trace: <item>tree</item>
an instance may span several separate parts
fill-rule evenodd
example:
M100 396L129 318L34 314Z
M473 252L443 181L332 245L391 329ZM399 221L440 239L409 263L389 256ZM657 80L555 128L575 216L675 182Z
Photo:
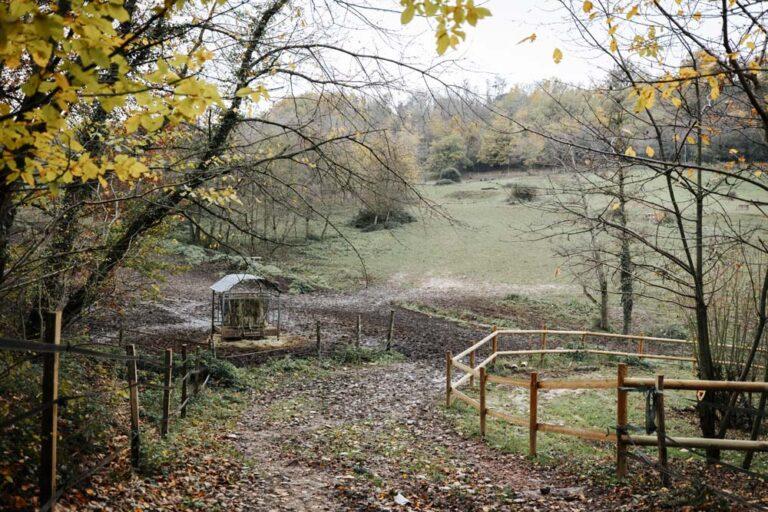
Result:
M705 156L714 136L725 142L735 135L752 139L761 154L768 143L768 108L762 96L767 33L760 5L731 2L662 1L647 3L562 0L560 6L583 44L613 62L624 84L615 90L633 103L629 109L617 104L633 122L624 135L625 147L622 153L602 138L597 128L605 125L598 111L569 111L569 116L584 129L573 132L548 132L507 116L514 127L579 150L618 159L642 169L641 181L636 180L631 200L649 209L660 221L655 231L599 215L600 222L632 240L640 251L634 258L634 267L643 267L657 299L674 303L692 314L699 374L702 379L722 379L722 367L713 355L714 340L710 326L712 296L718 289L716 269L727 260L733 273L749 267L756 273L759 259L743 257L745 247L765 255L765 194L768 190L763 165L740 154L738 148L729 148L726 162L708 162ZM738 378L747 379L765 331L767 285L753 288L756 295L752 339ZM699 407L700 426L705 437L723 436L729 425L729 412L720 418L711 407ZM726 203L731 201L758 208L760 222L736 223ZM554 48L553 59L557 63L568 57L560 48ZM461 2L440 2L445 12L457 8ZM703 401L720 402L718 393L708 391ZM708 456L718 458L718 450L709 449ZM732 393L727 404L733 405L737 395ZM768 283L768 274L755 281ZM610 189L622 183L612 182ZM452 19L460 27L461 20Z
M19 1L0 5L0 16L3 26L0 51L2 89L0 93L0 143L5 148L0 163L0 287L10 278L11 238L15 218L20 208L47 206L48 200L74 189L83 190L106 183L105 176L113 176L117 181L132 184L151 175L146 160L135 153L140 148L151 145L161 131L195 119L206 108L220 101L216 88L197 78L196 73L210 56L200 45L184 44L179 36L168 42L167 35L179 29L165 22L184 8L184 2L149 5L117 2L64 3L59 6L31 1ZM217 11L211 7L210 15L195 23L184 23L183 34L195 33ZM66 208L60 214L64 223L72 217Z
M391 83L385 78L362 81L355 74L375 62L384 77L385 69L399 66L398 61L353 51L338 42L334 24L308 23L311 19L333 20L335 13L305 13L282 0L260 2L145 4L126 2L79 5L67 16L44 5L17 3L1 8L12 27L3 43L3 111L0 115L5 148L0 193L0 292L5 304L27 303L27 336L40 329L38 308L64 307L65 323L71 323L100 299L120 266L135 264L142 254L142 246L180 221L193 226L198 237L226 244L236 232L281 242L286 236L272 229L269 235L255 230L254 209L237 213L239 184L248 184L274 212L278 206L297 216L319 215L305 195L322 182L354 183L356 194L379 180L349 165L353 154L378 162L377 173L388 172L406 189L408 181L397 173L388 135L381 135L370 114L328 131L328 112L352 112L366 94L382 91ZM256 105L271 101L292 101L295 88L317 93L326 103L309 124L297 118L271 119ZM243 142L241 129L260 125L266 138ZM351 71L338 57L354 62L359 68ZM291 176L301 176L302 185L295 188ZM211 232L211 217L222 221ZM44 49L51 56L42 67Z
M466 154L466 148L460 134L451 133L433 142L429 148L430 154L428 161L428 167L430 171L434 176L438 177L443 170L449 168L455 168L462 171L470 162Z

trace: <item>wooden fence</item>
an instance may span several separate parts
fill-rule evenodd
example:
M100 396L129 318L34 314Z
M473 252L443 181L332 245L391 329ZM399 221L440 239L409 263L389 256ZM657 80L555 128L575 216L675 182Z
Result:
M125 362L130 423L130 457L132 468L138 468L141 457L141 422L139 412L140 392L139 371L163 373L163 385L155 387L162 391L162 418L160 422L160 434L162 438L168 435L174 417L186 417L190 400L204 389L210 377L209 368L202 366L198 350L193 360L188 353L186 344L181 346L181 365L174 366L173 349L166 349L162 360L138 355L135 345L125 345L126 355L105 352L84 347L61 344L61 311L46 315L43 343L0 337L0 350L32 353L42 355L42 394L41 403L20 414L0 423L0 432L23 420L39 415L41 419L40 470L39 477L39 500L41 512L55 510L57 502L67 487L57 487L57 451L59 406L72 399L87 398L91 395L59 396L59 360L62 353L97 359ZM77 483L90 476L110 463L120 452L116 451L92 468L72 480ZM181 393L178 405L173 406L175 383L180 383ZM181 378L173 377L180 369Z
M446 406L450 407L455 400L460 400L478 411L481 436L485 437L487 417L491 417L529 430L529 455L537 456L537 432L545 432L571 436L586 440L615 443L616 449L616 475L621 478L627 474L627 446L658 446L659 466L664 481L667 474L667 446L686 448L716 448L724 450L768 451L768 441L719 439L692 437L670 437L666 431L663 396L664 390L722 390L738 392L757 392L768 393L768 382L756 382L665 379L663 375L652 378L628 377L626 363L619 364L616 378L575 380L541 379L536 371L531 371L528 379L517 379L491 373L489 369L499 357L582 353L678 361L691 361L691 357L646 353L643 343L649 341L662 343L691 344L686 340L576 331L530 330L494 330L492 333L457 355L446 352ZM616 389L616 431L579 428L540 422L538 418L538 392L543 389ZM627 401L629 391L650 390L659 398L655 403L656 435L629 435ZM590 337L600 337L639 340L639 352L625 352L587 348L573 349L546 349L547 335L579 336L583 342ZM519 417L488 406L488 383L500 384L528 389L529 400L528 417ZM541 336L540 349L498 351L498 336L511 334L537 334ZM474 387L475 379L479 382L479 399L474 399L459 389L463 386ZM489 355L481 361L476 361L478 352L484 348L489 349ZM464 374L454 381L454 368Z

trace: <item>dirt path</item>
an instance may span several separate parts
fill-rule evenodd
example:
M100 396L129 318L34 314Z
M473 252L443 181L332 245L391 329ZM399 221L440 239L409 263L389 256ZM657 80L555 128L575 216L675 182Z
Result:
M259 477L254 496L262 510L290 511L375 510L405 510L412 506L420 510L575 510L600 509L579 482L539 467L519 456L501 454L477 441L461 437L454 429L439 406L443 377L436 369L421 362L407 362L342 369L322 378L288 384L268 394L258 395L238 426L237 442L242 451L254 460ZM396 504L398 495L409 502L407 507Z
M412 507L421 510L601 510L600 499L579 478L556 473L517 455L504 454L459 434L441 404L444 388L443 359L445 350L460 351L485 333L479 328L398 308L394 347L408 358L405 362L349 368L307 381L294 382L265 394L257 394L247 414L243 416L236 433L241 450L255 459L262 484L256 494L265 510L292 511L329 510L404 510ZM287 304L287 321L293 330L311 332L315 322L319 320L328 339L343 343L349 340L358 314L362 314L364 343L378 346L385 336L389 307L380 290L367 290L354 294L327 294L292 297Z

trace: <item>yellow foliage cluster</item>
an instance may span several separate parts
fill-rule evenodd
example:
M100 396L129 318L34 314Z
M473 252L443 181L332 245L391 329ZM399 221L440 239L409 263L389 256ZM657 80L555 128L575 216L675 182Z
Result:
M491 15L490 11L484 7L479 7L474 4L474 0L401 0L403 11L401 17L401 24L408 24L416 14L428 17L433 17L437 20L436 39L437 51L439 55L444 54L448 47L454 48L466 37L466 33L461 29L464 23L475 26L477 21Z
M124 181L138 180L149 173L146 163L135 157L125 155L141 138L129 136L140 130L143 137L150 137L164 128L195 119L211 105L221 101L216 87L193 75L212 55L204 48L158 61L140 73L131 68L125 56L149 43L143 34L119 29L130 17L122 0L72 0L66 12L58 12L58 4L24 0L0 3L0 61L5 68L20 78L21 100L0 100L0 145L2 149L1 176L9 183L20 179L30 187L41 186L54 189L61 183L102 179L109 172ZM97 103L107 114L119 109L109 120L110 151L92 155L78 139L78 130L84 121L80 113ZM156 15L168 17L184 5L184 0L160 3L152 9Z

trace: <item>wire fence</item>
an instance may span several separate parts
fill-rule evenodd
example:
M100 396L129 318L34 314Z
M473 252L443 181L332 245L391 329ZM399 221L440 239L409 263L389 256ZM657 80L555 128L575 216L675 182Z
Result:
M21 368L42 373L39 393L33 391L25 409L0 420L0 436L36 418L40 419L39 454L39 510L46 511L55 509L57 501L70 489L93 476L127 452L131 452L131 465L135 470L141 463L141 443L147 422L156 424L160 436L165 438L174 419L185 417L189 406L195 398L207 385L212 371L198 350L188 353L186 344L181 345L181 356L174 357L173 349L166 349L162 358L137 354L135 345L129 344L86 342L77 343L61 342L61 312L46 316L43 342L4 337L0 337L0 352L20 354L20 359L12 359L0 372L0 382L13 377ZM79 439L86 431L96 426L85 420L78 429L59 432L60 415L73 403L95 403L101 400L110 400L128 405L128 446L111 447L110 453L76 474L70 474L63 482L58 474L59 438ZM79 392L59 393L61 356L73 359L83 359L112 365L112 376L124 379L125 385L110 385L108 389L83 390ZM148 393L146 399L139 408L139 398L142 393ZM109 420L113 424L126 419L114 417ZM67 463L69 473L74 473L71 469L72 463ZM28 365L40 363L40 369ZM64 382L69 388L76 384ZM72 423L64 420L63 426Z

